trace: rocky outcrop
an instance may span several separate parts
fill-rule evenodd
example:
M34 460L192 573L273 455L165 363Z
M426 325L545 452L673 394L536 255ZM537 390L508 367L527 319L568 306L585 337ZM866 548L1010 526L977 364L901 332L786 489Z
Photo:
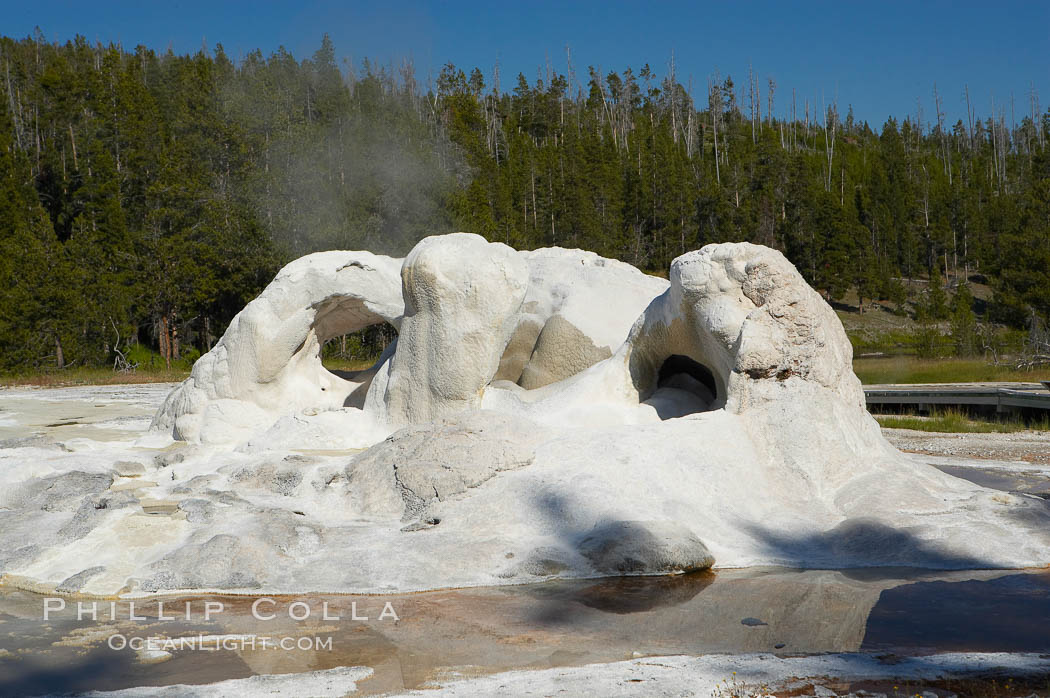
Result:
M402 521L433 522L427 511L432 504L446 500L479 486L499 473L529 465L534 458L536 446L542 442L547 430L533 423L490 412L483 411L404 428L352 460L346 468L348 503L353 510L368 515L385 515L398 518Z

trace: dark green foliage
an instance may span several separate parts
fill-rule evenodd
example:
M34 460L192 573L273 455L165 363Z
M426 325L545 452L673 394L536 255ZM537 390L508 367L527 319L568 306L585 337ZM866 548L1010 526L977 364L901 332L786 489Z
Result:
M918 327L915 334L915 343L916 355L920 358L925 359L936 358L941 355L942 333L931 317L927 308L920 306L916 316Z
M976 316L973 310L973 297L967 284L963 283L955 292L952 303L951 318L951 335L954 343L956 355L962 357L974 355L977 349L977 331Z
M948 298L944 288L943 278L936 266L929 276L929 285L925 300L926 304L926 311L930 318L937 320L945 319L949 316Z
M855 288L863 306L889 300L896 312L904 312L907 296L903 280L933 274L923 302L930 323L949 318L943 270L955 284L977 271L990 278L997 294L993 317L1021 327L1031 315L1050 315L1050 114L1008 130L1003 119L978 121L972 132L960 123L950 133L911 121L888 120L878 133L829 107L823 119L753 121L742 112L731 79L714 83L706 99L699 103L679 84L668 78L658 83L649 69L602 75L592 67L587 84L570 83L562 76L549 73L532 84L519 74L511 94L485 88L477 70L470 81L455 66L445 66L434 100L442 109L452 140L461 146L476 176L450 209L458 226L516 246L583 246L660 273L679 254L711 242L746 240L779 248L828 300L839 300Z
M265 59L256 51L235 66L221 49L184 56L90 44L80 37L61 46L34 39L0 41L0 369L113 364L118 352L178 366L211 347L231 319L289 259L320 249L347 248L402 254L423 236L451 228L450 199L468 178L461 158L406 67L398 78L366 65L360 78L344 79L327 36L311 59L300 62L283 50Z
M606 73L593 68L568 78L548 70L533 82L519 74L508 92L489 84L481 70L446 65L431 85L419 86L409 61L396 68L340 64L327 36L313 56L299 61L283 48L266 58L258 50L233 63L221 48L188 56L73 41L57 46L37 37L0 43L0 368L112 364L117 349L140 343L166 364L210 348L235 313L290 259L315 250L353 247L400 255L425 235L461 229L518 247L578 246L664 274L675 256L715 241L751 241L780 249L829 301L845 301L855 290L862 310L887 301L894 312L907 313L909 281L929 276L929 291L917 301L922 354L946 350L937 321L950 320L956 353L975 351L974 311L965 280L979 272L995 289L989 317L1021 328L1050 312L1050 114L1028 116L1012 129L1001 115L950 129L891 118L878 129L798 102L795 120L749 117L730 77L712 79L708 94L698 99L672 75L660 80L649 67ZM950 304L945 285L959 289Z

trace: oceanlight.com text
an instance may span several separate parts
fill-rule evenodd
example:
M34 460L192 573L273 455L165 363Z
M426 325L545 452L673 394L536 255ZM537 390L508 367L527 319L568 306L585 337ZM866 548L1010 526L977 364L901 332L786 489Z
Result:
M291 651L331 650L333 646L333 637L303 636L298 637L286 636L277 637L254 635L201 635L173 638L161 636L127 636L123 634L115 634L108 637L107 644L110 649L119 651L127 649L138 652L168 652L188 650L207 651L227 651L268 650Z

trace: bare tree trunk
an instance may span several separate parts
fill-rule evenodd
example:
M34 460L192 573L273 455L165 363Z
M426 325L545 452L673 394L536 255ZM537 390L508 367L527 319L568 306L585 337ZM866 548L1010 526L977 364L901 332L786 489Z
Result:
M933 88L935 108L937 119L939 135L941 141L944 170L949 179L949 187L952 183L952 179L951 160L944 120L944 113L942 109L942 102L935 83Z
M751 124L752 135L753 143L757 143L757 138L755 128L755 87L753 70L751 65L749 62L748 84L749 82L749 116Z
M967 106L968 128L968 141L969 149L972 151L974 145L973 142L974 129L973 120L974 116L970 101L969 90L968 92L968 84L965 88L965 94Z
M755 113L755 122L759 136L762 132L763 119L761 109L761 103L762 103L760 87L758 80L757 73L754 77Z
M709 93L709 110L711 115L714 147L714 155L716 170L716 182L720 187L720 163L718 143L718 125L719 115L721 111L721 95L717 83L711 89Z
M1035 131L1038 144L1042 148L1044 144L1044 134L1040 122L1041 112L1038 92L1035 87L1033 81L1031 88L1031 96L1033 117L1032 120Z
M57 333L54 338L55 343L56 357L56 364L58 369L63 369L65 365L64 356L63 350Z
M21 134L20 113L20 109L16 108L15 95L12 89L10 74L10 66L9 61L5 61L5 67L8 97L15 133L16 143L20 149L23 149Z
M537 213L536 193L535 180L535 172L533 168L531 172L532 200L533 206L533 215L534 229L538 228Z
M676 96L677 98L675 64L674 53L672 49L670 64L670 74L668 80L668 85L671 95L672 136L674 144L678 144L678 126Z
M768 77L768 89L767 98L768 102L767 111L767 115L766 115L768 123L773 126L774 95L776 87L776 84L772 77Z
M826 146L827 167L826 184L826 191L830 192L835 141L835 134L837 127L837 109L833 108L826 108L824 115L824 127Z
M999 157L998 153L999 141L997 134L997 130L994 95L993 93L991 100L992 104L991 130L993 150L993 159L995 167L995 172L997 191L1001 185L1001 175L999 169Z
M555 230L555 219L553 207L553 195L552 176L548 176L549 194L549 199L551 223L551 230L552 240L556 245L557 241L557 238Z
M71 140L75 171L79 172L78 160L77 157L77 149L76 147L74 133L72 124L69 125L69 131Z
M173 361L179 359L179 344L176 313L173 311L168 323L171 332L170 353L170 357Z
M792 88L792 93L792 151L797 151L797 133L796 131L797 115L796 88Z
M159 325L158 342L161 355L165 362L166 367L170 370L170 349L167 318L167 314L162 314L159 319Z

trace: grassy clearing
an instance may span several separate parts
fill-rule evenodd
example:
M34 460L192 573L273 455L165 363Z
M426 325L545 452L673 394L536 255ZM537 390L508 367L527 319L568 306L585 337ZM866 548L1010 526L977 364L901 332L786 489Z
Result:
M909 383L945 383L1006 381L1033 382L1050 379L1050 366L1028 371L1021 371L1006 367L992 365L981 359L920 359L913 357L876 357L854 359L854 370L864 384Z
M909 316L896 314L889 312L873 312L861 313L836 310L836 314L842 323L856 355L871 353L914 354L916 350L918 326Z
M180 382L189 376L189 369L167 370L138 370L126 373L117 372L107 368L74 368L48 372L22 372L0 375L0 386L8 387L19 386L54 387L85 385L108 385L171 382Z
M154 364L125 373L102 367L84 367L45 371L25 371L0 374L0 387L30 386L41 387L59 387L83 385L110 385L169 382L180 382L186 379L190 373L189 362L185 362L169 371ZM371 367L375 362L376 358L354 359L325 358L323 364L328 370L349 371L358 371Z
M928 417L909 415L880 415L875 417L883 428L907 429L928 432L957 433L1012 433L1029 430L1050 431L1050 417L1045 417L1041 420L1026 424L1021 418L1015 418L993 421L971 419L966 413L953 409L933 413Z
M327 357L322 360L323 365L327 370L346 371L359 371L372 367L379 357L346 359L334 357Z
M931 359L950 359L958 356L956 344L951 334L951 326L949 320L941 320L928 326L920 325L908 314L899 314L892 312L872 312L860 313L837 309L836 313L852 345L855 357L900 356L910 356ZM1027 331L981 322L978 329L979 337L978 346L990 348L1001 356L1014 356L1024 351Z

